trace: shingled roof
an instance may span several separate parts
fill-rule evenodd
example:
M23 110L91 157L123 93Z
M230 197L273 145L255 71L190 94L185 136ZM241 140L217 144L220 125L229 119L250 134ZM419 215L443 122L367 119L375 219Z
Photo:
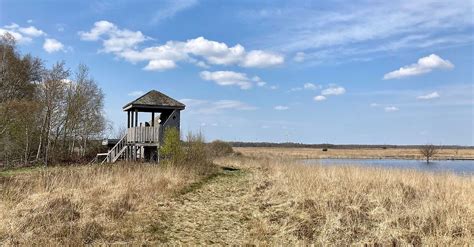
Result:
M155 90L152 90L147 93L133 101L127 104L123 108L123 110L129 110L133 108L140 109L140 108L145 109L182 109L186 108L184 104L164 94Z

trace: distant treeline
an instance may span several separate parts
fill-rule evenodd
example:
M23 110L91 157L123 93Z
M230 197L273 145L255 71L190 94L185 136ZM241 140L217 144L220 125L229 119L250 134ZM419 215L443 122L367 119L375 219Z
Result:
M274 147L297 148L318 148L325 149L323 148L332 149L362 149L366 148L381 149L397 148L406 149L413 149L419 148L424 145L375 145L353 144L309 144L288 142L282 143L260 142L230 142L228 143L234 147ZM438 145L437 147L444 149L469 149L474 148L474 146L445 145Z

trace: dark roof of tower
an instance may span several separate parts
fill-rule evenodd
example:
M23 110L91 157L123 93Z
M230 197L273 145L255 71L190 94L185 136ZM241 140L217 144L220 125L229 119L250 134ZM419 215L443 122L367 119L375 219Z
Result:
M149 109L184 109L186 105L156 90L152 90L147 93L143 95L135 100L127 104L123 108L123 110L128 110L134 108L138 109L142 108Z

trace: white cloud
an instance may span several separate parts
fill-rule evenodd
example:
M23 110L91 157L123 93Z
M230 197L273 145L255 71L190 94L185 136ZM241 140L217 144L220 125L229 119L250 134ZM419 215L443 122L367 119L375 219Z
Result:
M317 95L319 96L315 96L314 99L316 101L322 101L326 100L326 97L322 95Z
M297 52L293 59L295 60L293 61L299 62L303 62L305 60L306 54L303 52Z
M305 83L303 86L304 89L309 90L315 90L321 87L314 85L316 84L310 83Z
M148 38L139 31L134 32L127 29L120 29L114 24L110 22L106 21L99 21L94 23L94 27L88 32L79 31L80 39L87 41L93 41L102 40L103 44L103 51L109 53L117 53L125 51L135 48L140 43L148 39Z
M60 42L55 39L46 38L44 43L43 46L43 48L46 52L51 53L59 51L64 51L64 45Z
M46 34L45 32L33 26L26 27L22 27L15 23L13 23L9 25L6 25L2 28L0 28L0 35L4 35L7 32L11 34L15 39L17 41L20 43L26 43L31 42L34 38L42 36L45 36Z
M115 54L115 55L133 63L142 61L161 60L170 60L175 63L180 62L186 62L194 64L201 67L208 67L208 65L238 65L244 67L254 67L259 68L273 66L284 63L284 56L271 52L259 50L252 50L247 52L243 46L239 44L230 47L225 43L209 40L203 37L181 41L168 41L161 45L146 47L142 49L137 48L138 45L149 39L139 31L134 32L126 29L121 29L111 22L105 21L97 21L89 32L80 31L79 34L82 40L89 41L95 41L102 40L103 44L103 51Z
M229 86L234 85L238 86L242 89L248 89L252 87L252 83L245 73L240 73L232 71L217 71L213 72L207 71L204 71L200 72L200 77L204 80L209 81L213 81L222 86Z
M19 33L14 31L1 28L0 29L0 35L5 35L7 33L11 34L14 38L14 39L20 43L27 43L32 41L33 40L29 37L23 36L23 35Z
M99 39L101 35L105 34L112 30L116 30L117 28L113 23L106 21L99 21L94 23L94 27L88 32L79 31L80 39L90 41L94 41Z
M241 63L242 67L254 67L258 68L267 67L283 64L284 60L283 56L275 53L272 53L259 50L255 50L251 51L246 55Z
M370 107L377 107L380 105L377 103L372 103L371 102Z
M440 96L437 91L424 95L418 96L417 99L425 100L436 99L434 98L439 98Z
M277 105L279 106L275 106L274 109L277 110L281 111L286 110L290 109L289 108L288 106Z
M329 95L341 95L345 93L346 91L344 87L338 86L330 86L330 87L323 90L322 90L321 94L326 96Z
M399 108L394 106L388 106L384 108L385 112L394 112L399 111Z
M143 91L133 91L129 93L128 92L128 96L137 97L144 95L146 93Z
M396 79L413 76L428 73L435 69L451 69L455 67L450 61L442 59L442 58L435 54L430 55L425 57L420 58L417 63L402 67L399 69L388 73L384 75L383 79L386 80L392 79Z
M33 26L23 27L15 23L13 23L2 28L0 28L0 35L3 35L8 32L13 36L15 40L21 44L32 42L36 38L48 36L48 34L40 29ZM63 44L57 40L52 38L44 38L43 48L46 52L51 53L59 51L65 51L65 48ZM27 22L32 24L33 20L28 20ZM68 48L71 49L73 48Z
M43 36L41 35L46 35L46 33L39 29L33 26L28 26L30 27L22 27L18 28L18 31L28 36L34 37Z
M175 68L176 66L175 62L172 60L151 60L145 68L144 66L144 70L155 71L161 71Z
M200 114L216 114L221 113L224 111L232 110L235 111L249 111L257 109L256 107L247 104L237 100L224 100L212 101L196 99L181 99L180 101L187 105L191 113Z

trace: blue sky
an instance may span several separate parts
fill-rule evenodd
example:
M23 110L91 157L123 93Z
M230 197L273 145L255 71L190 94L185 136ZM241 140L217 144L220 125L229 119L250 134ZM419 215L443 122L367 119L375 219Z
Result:
M474 113L473 63L474 59L474 1L438 1L434 0L406 1L209 1L190 0L170 1L0 1L0 33L8 31L17 37L21 53L32 53L50 64L63 59L72 69L82 62L90 67L92 75L106 95L105 114L115 127L124 126L126 118L120 107L143 93L155 88L188 105L181 120L184 131L201 130L208 140L292 142L312 143L411 144L429 143L442 144L474 145L473 121ZM141 120L150 118L143 113Z

